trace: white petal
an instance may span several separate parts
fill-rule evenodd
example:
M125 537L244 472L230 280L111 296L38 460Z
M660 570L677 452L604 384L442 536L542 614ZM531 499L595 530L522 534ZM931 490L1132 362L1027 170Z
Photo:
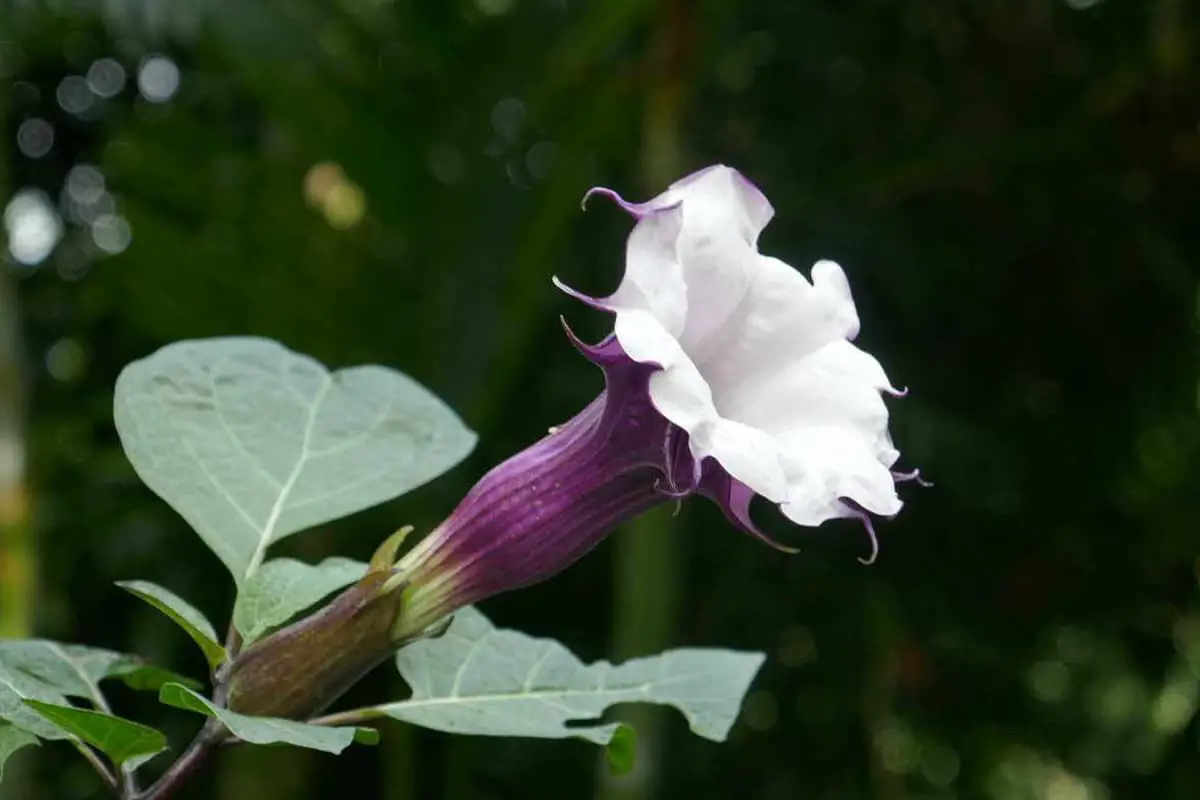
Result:
M737 422L721 418L712 402L711 393L699 371L676 340L649 313L631 310L618 313L615 328L616 337L627 354L636 362L659 364L664 369L651 375L649 387L651 401L662 416L689 433L690 449L697 462L709 457L715 458L726 471L761 495L777 503L784 499L786 482L775 440L765 432Z
M830 344L813 354L795 361L719 406L723 415L758 428L773 435L782 435L802 427L817 425L840 425L856 429L881 455L892 448L887 438L888 410L875 384L854 372L851 364L837 355L841 345L862 353L847 342L841 341Z
M634 309L649 312L671 335L678 336L684 328L688 305L686 288L677 254L677 243L682 227L682 209L677 205L649 213L638 221L629 238L626 249L626 269L624 277L616 292L604 303L613 310Z
M891 516L899 512L902 504L896 493L894 480L888 468L879 461L866 439L852 429L834 426L815 426L800 429L778 438L783 466L787 474L787 500L782 506L783 513L801 524L811 525L846 514L837 512L836 501L840 498L851 499L871 513Z
M698 460L712 456L726 472L749 487L757 494L777 503L785 500L787 483L780 457L778 444L774 438L761 430L728 419L719 419L714 422L701 424L692 432L690 443L693 456Z
M690 352L701 350L713 335L721 329L742 300L751 285L757 253L756 238L774 213L766 199L736 171L723 167L708 169L675 185L667 194L680 202L683 210L683 228L678 240L678 253L687 290L688 312L680 343Z
M705 422L713 422L719 419L707 384L694 364L674 337L649 313L637 309L617 312L615 333L620 344L630 358L640 363L656 364L662 367L662 371L652 374L650 382L650 395L655 407L666 418L689 433Z
M836 279L841 271L820 270L821 281L816 285L810 284L801 273L777 258L757 256L752 284L735 313L727 320L720 337L714 337L709 347L691 351L711 386L719 408L737 406L740 396L759 393L768 388L778 372L832 342L843 340L858 327L858 319L852 300Z

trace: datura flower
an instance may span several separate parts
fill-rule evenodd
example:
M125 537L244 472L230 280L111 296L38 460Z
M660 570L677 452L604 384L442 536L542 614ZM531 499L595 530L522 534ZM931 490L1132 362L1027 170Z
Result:
M612 296L595 299L558 284L572 296L616 316L613 334L594 346L566 331L574 346L604 372L605 390L572 419L486 474L444 522L397 562L394 558L407 528L383 543L364 578L318 612L252 645L238 660L227 683L229 708L244 713L302 718L316 714L403 643L435 634L455 610L489 596L549 578L579 559L621 523L656 505L699 493L717 502L733 525L783 550L756 527L749 514L752 498L762 495L798 525L815 526L835 518L856 517L865 522L875 558L877 544L869 515L894 516L901 508L895 485L919 474L892 472L899 455L891 442L883 393L898 395L877 361L851 343L860 326L845 274L832 260L814 264L811 281L782 261L757 252L757 238L774 213L763 194L733 169L717 165L682 180L646 204L629 203L607 188L589 191L612 199L637 220L627 243L625 276Z
M555 281L566 293L615 316L614 334L592 347L567 332L574 345L604 372L606 390L577 416L484 476L446 521L397 563L395 582L403 582L405 599L394 633L401 638L414 636L456 609L491 595L546 579L568 567L623 522L660 503L699 493L717 502L735 526L784 550L755 527L749 511L756 494L774 503L795 523L814 527L834 518L859 517L866 525L875 558L877 545L869 514L893 516L902 508L895 485L919 475L891 471L899 456L888 433L888 412L880 393L898 395L877 360L852 344L860 324L845 274L834 261L815 263L810 281L784 262L758 253L757 238L774 213L763 193L733 169L716 165L685 178L648 203L629 203L611 190L597 187L584 196L608 196L637 221L627 243L625 276L613 295L594 299Z

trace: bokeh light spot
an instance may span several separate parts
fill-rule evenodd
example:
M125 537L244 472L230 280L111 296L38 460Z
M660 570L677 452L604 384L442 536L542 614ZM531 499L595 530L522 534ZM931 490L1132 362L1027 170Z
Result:
M31 158L41 158L50 152L54 142L54 131L49 122L40 118L30 118L21 123L17 132L17 145L22 154Z
M11 256L18 262L27 266L36 266L48 257L63 235L62 221L52 203L40 190L24 189L15 194L6 207L4 214L4 222L8 238L8 245Z
M466 176L466 161L460 150L452 145L446 144L438 144L431 148L427 158L427 165L434 178L439 182L445 185L453 185L459 182Z
M900 720L892 720L880 728L875 735L875 744L884 767L889 771L900 774L906 774L913 771L920 763L922 755L922 747L908 726Z
M764 690L760 690L753 693L747 697L743 709L743 719L747 727L760 732L769 730L777 723L779 714L777 700L773 694Z
M76 75L65 77L59 84L56 91L56 98L59 106L68 113L78 115L85 113L93 104L96 98L84 77Z
M86 76L88 87L98 96L104 98L111 98L121 92L124 87L127 78L125 68L115 59L105 57L97 60L90 66Z
M73 382L81 377L86 367L87 358L83 346L76 340L68 337L60 339L49 347L45 356L46 368L50 375L57 380L66 383Z
M817 657L817 648L814 637L806 627L800 626L794 626L786 629L779 635L778 650L778 659L784 666L797 667L815 661Z
M1071 686L1071 679L1070 672L1066 664L1058 660L1043 660L1031 667L1027 674L1027 681L1030 690L1035 697L1043 702L1050 703L1060 702L1068 696Z
M365 192L359 185L348 179L341 167L336 164L326 162L314 165L307 173L304 180L304 194L307 201L311 206L322 212L330 226L340 230L345 230L356 226L365 216L367 204Z
M180 86L180 73L178 68L172 60L163 55L150 56L143 61L138 73L138 84L139 90L143 97L151 102L162 103L170 100Z
M493 108L491 115L491 124L496 133L506 140L512 141L518 136L524 120L525 110L524 104L518 99L514 97L508 97L497 102Z
M115 214L107 213L97 217L91 225L91 233L93 241L99 249L109 254L117 254L124 251L129 245L132 237L130 225L126 220Z

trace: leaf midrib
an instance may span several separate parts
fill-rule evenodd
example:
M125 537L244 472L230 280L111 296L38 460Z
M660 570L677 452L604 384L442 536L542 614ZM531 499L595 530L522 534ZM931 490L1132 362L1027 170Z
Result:
M273 539L273 533L283 512L290 494L303 471L310 456L312 437L318 412L333 384L332 376L327 373L322 376L322 384L309 405L309 411L301 444L301 451L296 463L283 485L259 536L259 541L243 573L242 580L243 585L258 569L262 563L267 549Z

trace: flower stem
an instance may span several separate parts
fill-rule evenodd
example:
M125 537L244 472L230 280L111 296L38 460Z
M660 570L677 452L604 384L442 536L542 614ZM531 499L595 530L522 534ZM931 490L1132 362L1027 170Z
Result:
M377 710L369 708L363 708L339 712L307 720L308 724L334 727L343 726L357 726L386 716Z

